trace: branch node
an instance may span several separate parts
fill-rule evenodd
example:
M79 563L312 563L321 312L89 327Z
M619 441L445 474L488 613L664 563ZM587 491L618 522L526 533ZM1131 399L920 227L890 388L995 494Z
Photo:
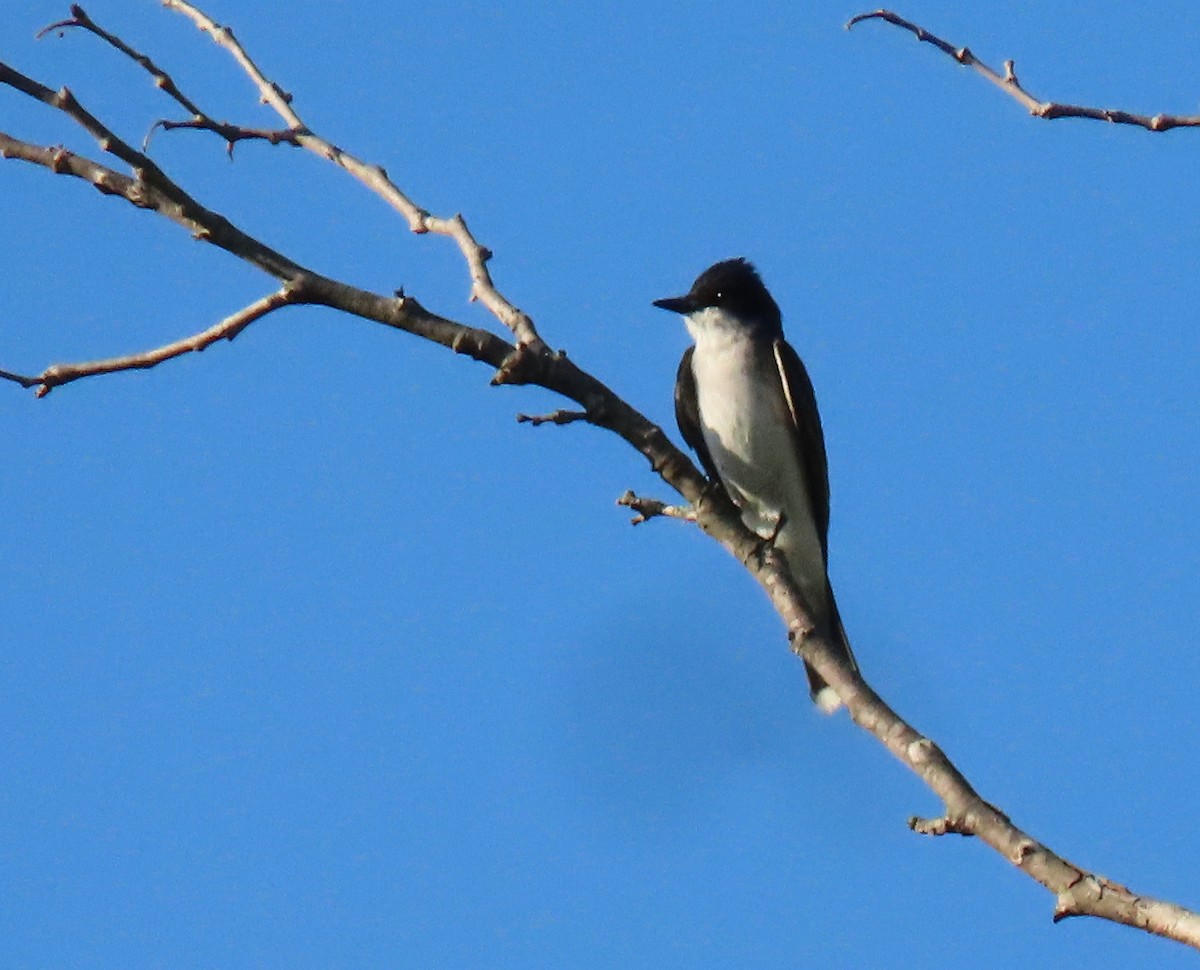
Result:
M924 765L934 758L938 750L936 745L927 737L920 737L909 744L907 750L907 756L914 765Z
M539 369L538 362L542 356L533 349L523 345L519 345L506 356L494 374L490 382L492 386L526 384L533 380Z
M1090 874L1080 873L1079 877L1073 881L1065 890L1057 894L1053 918L1054 923L1076 916L1085 915L1098 903L1105 889L1103 882Z
M788 631L789 645L792 653L803 659L803 649L805 643L814 630L814 626L801 623L795 623Z
M917 834L936 837L952 834L968 837L975 834L967 818L947 813L941 817L930 819L926 819L915 816L908 818L908 827Z
M1018 841L1009 858L1013 865L1020 867L1024 865L1028 859L1038 848L1038 844L1033 840L1027 837L1022 837Z

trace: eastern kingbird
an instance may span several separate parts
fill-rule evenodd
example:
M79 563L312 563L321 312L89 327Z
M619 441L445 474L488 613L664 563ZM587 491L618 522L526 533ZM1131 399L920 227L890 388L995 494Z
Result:
M657 300L653 305L681 314L696 345L685 352L679 367L675 389L676 418L684 439L694 449L712 480L720 484L741 513L744 525L782 552L791 576L803 595L816 631L857 670L827 575L827 536L829 521L829 489L825 445L813 388L801 359L783 337L781 312L751 263L741 258L719 262L701 273L685 296ZM805 664L812 697L821 709L830 713L842 704L837 694L813 668Z

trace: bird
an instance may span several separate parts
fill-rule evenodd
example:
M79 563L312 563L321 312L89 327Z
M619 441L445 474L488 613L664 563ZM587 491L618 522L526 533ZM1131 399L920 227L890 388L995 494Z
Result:
M710 479L720 486L739 510L744 525L783 554L788 573L802 594L816 632L856 671L858 667L839 615L828 573L829 483L825 441L813 387L801 358L783 336L781 311L753 265L743 257L720 261L699 274L686 295L656 300L654 306L682 315L694 344L686 350L679 365L675 389L675 411L680 433L699 458ZM806 662L811 697L822 711L830 714L843 704L836 691Z

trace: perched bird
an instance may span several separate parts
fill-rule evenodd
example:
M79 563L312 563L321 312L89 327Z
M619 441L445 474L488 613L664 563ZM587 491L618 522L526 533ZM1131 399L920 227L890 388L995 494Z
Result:
M685 296L657 300L653 305L682 315L695 345L684 352L675 387L676 418L684 439L694 449L710 477L721 485L740 511L744 524L783 553L790 575L803 594L817 632L857 670L827 575L827 537L829 521L829 486L824 439L813 388L801 359L783 337L781 311L750 262L740 258L720 262L701 273ZM832 712L842 704L837 694L814 669L805 664L813 699L823 711Z

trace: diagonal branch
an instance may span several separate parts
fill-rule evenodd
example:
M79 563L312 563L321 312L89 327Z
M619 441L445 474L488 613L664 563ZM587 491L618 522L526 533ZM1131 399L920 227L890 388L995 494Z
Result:
M258 88L263 101L275 110L295 134L298 145L338 165L377 194L406 218L412 232L445 235L454 240L466 261L472 282L471 299L480 301L503 324L511 330L520 346L541 353L547 351L531 319L503 296L496 287L486 266L492 255L491 251L477 242L460 214L447 218L435 217L417 205L393 183L381 166L368 164L316 134L304 124L292 104L293 97L265 75L237 40L230 29L217 23L192 4L181 0L162 0L163 5L186 16L230 54Z
M120 194L139 207L153 210L186 228L197 238L222 248L281 280L293 279L304 270L300 265L243 232L221 215L203 206L175 182L145 154L133 148L84 107L66 87L54 91L0 62L0 82L64 113L93 136L102 150L126 163L132 169L132 177L122 175L64 149L33 145L0 133L0 157L21 159L43 165L60 174L70 174L90 181L104 194Z
M26 388L37 387L36 396L43 397L55 388L85 377L137 369L149 369L167 360L192 352L200 352L219 340L232 341L249 325L276 310L297 303L295 287L286 287L245 307L204 331L149 351L87 362L63 363L52 365L36 376L25 376L0 370L0 378L17 383Z
M847 30L867 20L881 20L912 33L919 42L931 44L960 64L969 67L1017 101L1032 115L1049 120L1061 118L1080 118L1141 127L1151 132L1160 132L1181 127L1200 127L1200 115L1174 115L1158 113L1152 116L1137 114L1117 109L1106 109L1040 100L1021 85L1017 77L1013 60L1005 60L1002 74L981 61L966 47L957 47L891 11L881 9L872 12L859 14L851 18L846 25Z
M116 35L105 30L92 20L80 5L73 3L70 7L71 17L51 24L39 30L35 36L38 40L50 33L56 32L60 34L66 29L75 27L91 32L128 57L152 75L155 85L177 101L192 115L202 115L201 109L188 99L177 87L169 75L158 67L149 56L134 49Z

